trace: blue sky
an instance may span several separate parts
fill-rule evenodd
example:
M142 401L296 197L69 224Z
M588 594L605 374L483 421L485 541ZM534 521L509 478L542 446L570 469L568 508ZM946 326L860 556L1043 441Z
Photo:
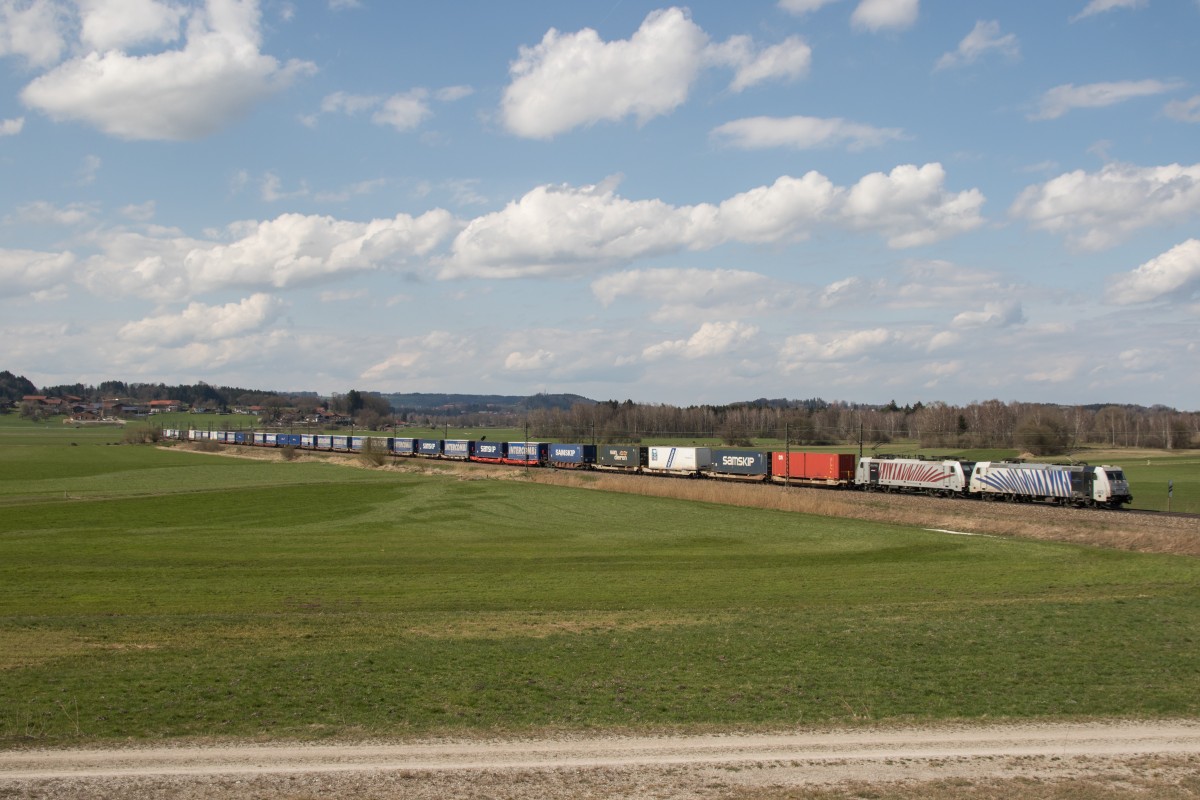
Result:
M688 405L767 397L814 397L872 403L1007 401L1155 403L1200 409L1200 1L1066 0L1051 3L825 0L667 5L637 1L436 3L126 0L0 0L0 365L42 385L122 379L322 391L557 392Z

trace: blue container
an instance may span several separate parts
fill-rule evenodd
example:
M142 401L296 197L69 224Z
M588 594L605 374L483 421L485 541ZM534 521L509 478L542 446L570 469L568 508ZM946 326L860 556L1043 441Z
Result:
M331 448L335 451L350 451L350 437L348 436L335 435L331 437Z
M442 456L447 459L468 460L472 454L474 442L467 440L450 440L448 439L443 441Z
M559 466L567 468L578 468L594 464L596 457L596 449L595 445L554 443L549 446L548 462L553 466Z
M363 448L364 437L360 436L349 437L349 449L356 452L361 451Z
M408 456L412 456L415 452L417 439L412 438L394 438L392 441L392 452L397 455Z
M312 434L301 434L299 446L304 449L316 449L316 435Z
M506 455L507 450L506 443L481 440L475 442L474 452L471 457L471 460L492 463L502 463Z
M745 476L767 476L769 461L766 453L727 449L716 449L711 452L712 459L710 471L718 475L723 474Z
M331 450L333 447L332 439L334 438L330 435L316 435L315 440L315 445L316 449L325 450Z
M539 466L547 463L549 452L549 444L542 442L508 442L506 456L503 463L515 465Z
M442 440L436 439L418 439L416 451L421 456L437 458L441 456L442 450Z

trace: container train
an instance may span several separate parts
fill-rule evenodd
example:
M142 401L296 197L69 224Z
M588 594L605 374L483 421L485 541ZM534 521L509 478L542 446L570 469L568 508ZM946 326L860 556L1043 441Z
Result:
M1117 508L1133 501L1124 472L1119 466L912 458L883 456L858 457L850 453L791 451L762 451L665 445L601 445L566 443L417 438L260 432L164 429L163 436L169 439L214 441L219 443L261 447L289 447L306 450L359 453L369 450L400 458L429 458L543 468L589 470L856 489L872 492L896 492L926 494L940 497L1048 503L1080 507Z

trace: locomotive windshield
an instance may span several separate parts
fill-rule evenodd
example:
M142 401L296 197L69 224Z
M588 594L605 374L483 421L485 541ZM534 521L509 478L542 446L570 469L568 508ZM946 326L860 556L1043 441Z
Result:
M1122 481L1126 480L1122 470L1115 470L1109 469L1107 473L1110 479L1114 481Z

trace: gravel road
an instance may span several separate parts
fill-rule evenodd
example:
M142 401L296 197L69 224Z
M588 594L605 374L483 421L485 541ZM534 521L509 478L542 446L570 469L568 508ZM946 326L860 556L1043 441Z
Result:
M138 797L295 799L300 798L612 797L665 799L707 797L800 797L796 790L823 789L822 797L840 797L839 786L860 797L864 786L890 787L889 797L949 798L974 785L1025 787L1070 782L1111 787L1163 787L1200 776L1200 720L861 729L762 734L491 740L452 740L326 744L262 744L54 750L13 750L0 752L0 797L53 799ZM940 796L938 786L954 790Z

